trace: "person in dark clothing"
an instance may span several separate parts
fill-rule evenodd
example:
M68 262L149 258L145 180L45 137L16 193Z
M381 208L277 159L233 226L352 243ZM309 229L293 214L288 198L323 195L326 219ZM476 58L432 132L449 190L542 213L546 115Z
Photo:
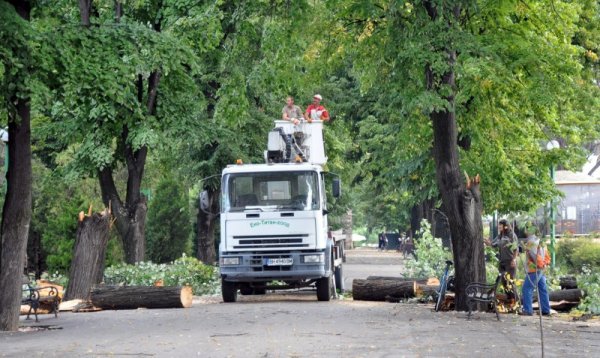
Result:
M509 300L515 300L515 289L513 284L508 284L507 275L509 276L511 281L515 279L516 275L517 260L518 254L518 239L507 220L503 219L499 221L499 234L490 242L488 240L487 244L499 249L499 271L502 276L502 284Z

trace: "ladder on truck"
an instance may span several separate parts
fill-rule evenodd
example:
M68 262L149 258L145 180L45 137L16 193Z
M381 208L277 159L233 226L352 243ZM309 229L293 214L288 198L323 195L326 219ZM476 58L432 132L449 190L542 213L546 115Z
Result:
M324 151L323 134L323 122L319 120L315 120L310 123L303 121L296 125L292 122L283 120L275 120L275 127L269 132L268 139L268 147L265 153L265 161L268 163L283 163L306 162L313 164L322 165L326 164L327 158Z

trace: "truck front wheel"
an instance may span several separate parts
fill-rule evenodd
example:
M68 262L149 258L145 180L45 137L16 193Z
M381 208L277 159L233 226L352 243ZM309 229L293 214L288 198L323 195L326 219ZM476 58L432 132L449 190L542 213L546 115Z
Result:
M317 297L318 301L330 301L331 295L332 297L333 283L333 275L328 276L330 277L323 277L317 280L316 284L317 292Z
M234 282L230 282L223 279L222 280L221 288L222 290L222 297L224 302L236 302L237 298L237 288L235 283Z

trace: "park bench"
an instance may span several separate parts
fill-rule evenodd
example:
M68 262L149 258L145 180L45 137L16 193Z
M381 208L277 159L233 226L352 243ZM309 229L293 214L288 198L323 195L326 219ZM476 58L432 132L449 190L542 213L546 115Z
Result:
M496 279L494 284L478 283L471 283L466 287L465 291L467 298L467 303L469 308L468 319L472 318L471 317L472 311L474 304L478 303L482 303L491 304L498 320L500 319L497 307L497 300L496 293L498 286L501 281L501 275L499 274Z
M29 320L32 310L35 316L35 321L39 323L38 316L38 310L42 304L50 307L50 313L54 313L56 319L58 311L60 300L58 289L52 286L42 287L35 287L30 283L28 279L24 279L23 281L21 305L29 305L29 310L26 319Z

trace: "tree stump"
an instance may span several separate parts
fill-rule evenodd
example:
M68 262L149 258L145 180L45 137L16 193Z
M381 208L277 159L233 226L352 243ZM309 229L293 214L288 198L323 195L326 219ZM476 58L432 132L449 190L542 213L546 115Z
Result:
M353 280L352 291L354 300L375 301L386 301L386 297L401 298L410 298L415 296L416 283L413 281L379 280L374 280L356 279Z
M109 238L110 221L111 215L109 208L100 213L91 214L91 205L88 214L80 213L76 239L69 277L69 281L65 297L65 300L81 299L85 300L89 299L90 290L93 285L102 282L106 249Z
M192 288L189 286L179 287L181 286L114 286L102 285L93 287L90 295L93 306L105 309L126 309L149 308L188 308L192 306Z

